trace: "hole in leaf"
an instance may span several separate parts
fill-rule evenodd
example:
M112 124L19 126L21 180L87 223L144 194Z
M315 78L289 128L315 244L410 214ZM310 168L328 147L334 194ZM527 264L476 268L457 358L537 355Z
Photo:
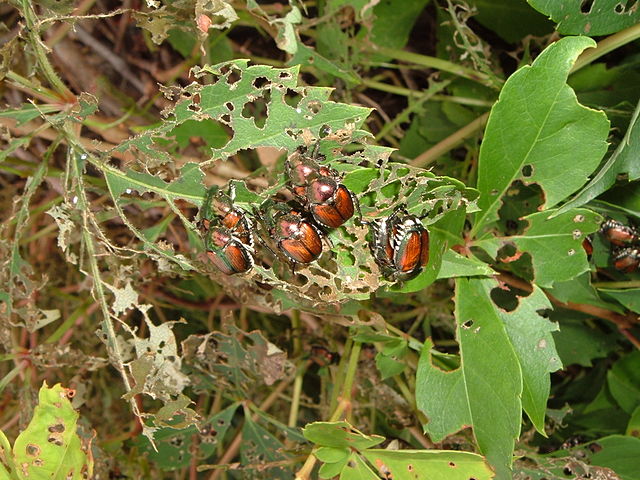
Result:
M453 468L457 467L456 466L456 464L455 463L451 461L448 465Z
M266 122L268 106L271 99L270 91L265 90L261 96L256 98L252 101L244 104L242 112L242 116L246 118L253 118L255 125L262 130Z
M31 444L27 444L25 448L27 457L28 456L38 456L40 453L40 447L34 444L29 443Z
M583 0L580 6L581 13L588 14L590 13L594 3L594 0Z
M231 112L233 111L235 107L233 103L231 102L227 102L225 105L227 109Z
M293 108L298 108L299 103L302 98L302 96L297 92L293 90L289 89L287 89L284 95L284 97L285 103Z
M625 8L623 4L618 3L614 8L615 13L621 14L623 13Z
M470 319L468 320L462 324L462 328L466 329L470 329L473 326L474 322L472 319Z
M322 104L320 102L316 101L310 101L307 106L308 110L312 113L315 114L319 113L322 108Z
M261 76L256 78L253 82L253 86L258 89L262 88L266 85L270 83L269 79L263 76Z
M528 296L530 293L512 286L505 288L497 287L491 290L491 294L490 295L492 300L497 307L508 312L514 311L518 307L520 298Z
M61 433L65 431L65 427L64 424L60 423L56 424L55 424L48 427L48 431L54 433Z
M526 165L522 167L522 175L525 177L531 177L533 173L533 169L532 165Z

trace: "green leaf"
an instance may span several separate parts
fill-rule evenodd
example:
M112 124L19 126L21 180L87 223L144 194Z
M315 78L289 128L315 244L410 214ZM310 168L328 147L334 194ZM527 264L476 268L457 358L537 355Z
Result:
M325 463L330 463L345 462L349 455L350 451L346 448L320 447L314 453L315 457L319 460Z
M617 361L607 374L607 381L611 394L624 411L630 414L640 405L640 351L636 350Z
M606 141L609 129L609 121L604 113L586 108L578 103L574 92L566 83L567 76L578 54L586 48L595 46L595 42L586 37L568 37L555 42L544 50L531 66L522 67L507 80L491 112L480 151L478 178L478 188L481 194L479 205L482 211L476 218L474 233L496 220L502 199L513 182L519 180L525 183L537 183L544 191L547 209L554 206L582 186L599 163L607 149ZM567 175L567 165L571 165L571 174Z
M78 480L92 477L93 463L84 452L82 442L77 433L78 412L72 407L67 395L67 390L58 383L49 389L45 382L39 392L39 403L27 428L21 432L15 442L13 449L15 464L20 466L15 473L17 478L26 479Z
M581 245L585 237L598 229L602 218L592 211L584 209L576 209L557 216L553 216L554 211L541 212L523 217L530 224L523 234L504 237L497 237L487 238L479 241L474 244L484 249L495 257L500 247L508 242L513 243L518 247L520 254L525 252L531 255L534 271L535 283L543 287L550 287L556 282L561 282L570 280L590 269L586 253Z
M570 302L588 304L608 309L623 314L625 310L615 303L605 301L598 295L598 291L591 285L591 272L586 272L571 280L564 282L555 282L551 288L545 290L558 300L565 303ZM619 289L614 291L620 292Z
M336 448L353 448L359 450L372 447L384 441L384 437L377 435L366 435L355 428L346 421L340 421L338 422L316 422L306 425L303 430L304 437L310 441L320 446Z
M379 477L357 453L353 452L347 463L344 466L340 475L340 480L379 480Z
M442 263L438 275L438 279L458 277L483 276L491 276L496 274L490 266L474 257L469 258L461 255L452 250L448 250L443 254Z
M632 26L640 22L640 11L634 2L626 2L618 0L568 1L546 0L527 0L530 5L556 22L558 32L564 35L583 35L598 36L611 34Z
M0 429L0 478L7 479L11 478L10 476L11 472L15 472L16 468L14 462L10 443L4 433Z
M446 372L435 366L430 351L433 345L430 339L426 341L419 362L416 379L416 399L418 408L426 414L430 421L424 427L436 442L466 426L472 426L479 448L496 470L498 478L510 478L510 467L514 445L520 430L522 403L523 380L518 358L512 346L499 311L487 294L496 284L495 280L488 280L460 278L456 280L456 304L457 338L460 345L461 366L456 370Z
M8 118L16 120L16 126L20 126L36 118L38 118L48 113L52 113L60 110L60 106L47 104L35 105L30 103L26 103L21 106L22 107L0 111L0 118Z
M371 31L371 41L378 46L401 49L405 46L409 38L410 33L420 14L430 0L415 0L408 2L405 0L384 0L375 5L373 10L375 17Z
M619 475L621 480L640 480L640 470L638 467L638 460L640 457L640 438L618 435L614 435L598 439L595 443L603 448L593 455L591 459L592 464L612 469Z
M477 480L489 480L495 477L490 467L482 456L466 452L430 450L394 450L370 449L362 452L362 455L382 473L387 473L386 478L392 478L396 480L467 480L473 478Z
M541 316L539 312L551 309L551 304L542 290L535 286L533 291L529 296L519 298L519 306L513 311L507 312L497 308L496 310L504 322L505 328L519 361L522 370L523 384L522 401L523 407L538 432L546 436L544 423L550 389L550 373L563 368L555 348L554 339L551 332L558 331L558 325ZM489 287L492 280L484 281L486 295L490 295ZM496 282L493 288L498 287Z
M501 37L508 42L514 43L520 40L527 35L542 36L549 34L553 31L553 24L546 18L528 5L524 1L502 0L474 0L471 2L478 9L478 13L474 18L481 24L497 33Z
M245 422L242 431L241 458L243 467L251 466L254 468L247 468L248 472L245 474L250 478L269 478L271 479L280 478L288 480L293 477L291 471L281 467L276 467L265 469L260 468L265 463L282 461L288 459L289 455L284 453L284 445L272 434L257 423L252 420L247 409L245 418Z
M640 288L634 288L622 290L600 288L598 291L616 300L626 308L636 313L640 313Z
M560 330L553 332L554 341L559 355L562 362L565 366L576 364L587 367L593 366L592 360L596 358L602 358L607 356L616 346L616 340L614 335L610 335L605 334L600 330L591 326L582 318L576 319L571 319L563 315L558 319L560 323Z
M633 412L627 426L626 430L625 435L632 436L637 438L640 437L640 406L638 406Z
M640 162L636 161L640 154L640 121L638 121L640 114L640 102L638 102L624 137L614 152L606 162L593 177L572 200L568 202L559 209L558 214L575 207L583 205L595 198L609 189L616 181L619 175L627 172L629 180L634 180L640 178Z

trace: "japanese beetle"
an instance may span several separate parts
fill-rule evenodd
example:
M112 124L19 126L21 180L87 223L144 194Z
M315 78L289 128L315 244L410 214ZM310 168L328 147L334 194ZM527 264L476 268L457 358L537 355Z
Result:
M316 222L328 228L336 228L342 225L354 215L357 202L354 196L340 181L340 175L334 170L317 162L315 158L324 158L317 153L319 142L310 156L306 156L303 150L299 150L287 158L285 162L285 170L289 184L289 188L301 203L305 206Z
M376 262L382 270L383 275L391 280L404 281L412 279L419 274L428 262L429 256L429 233L417 216L409 214L404 207L398 207L388 218L372 221L372 233L370 248Z
M623 224L613 219L610 219L601 224L600 231L603 235L611 244L622 247L640 243L640 233L634 228Z
M340 360L340 355L336 352L331 352L329 349L322 345L312 345L310 349L310 360L314 363L321 367L325 367L332 364L337 364Z
M234 205L233 200L235 191L231 188L230 195L226 195L215 186L208 190L203 208L199 225L204 237L205 249L210 260L222 273L229 275L245 273L252 269L254 264L253 255L254 251L253 228L253 223L245 211Z
M263 207L259 213L262 220L266 225L270 239L274 241L279 251L294 265L298 263L303 264L308 264L318 259L322 252L322 234L316 225L301 212L285 204L279 204L273 208L267 209ZM269 249L268 244L264 243Z
M254 262L252 255L254 249L242 242L242 240L234 235L232 230L225 227L213 227L208 230L205 235L206 253L210 260L218 270L227 275L239 274L246 273L253 268Z
M624 273L630 273L636 270L640 265L640 248L634 247L630 247L626 248L620 249L614 253L614 257L613 264L616 269Z

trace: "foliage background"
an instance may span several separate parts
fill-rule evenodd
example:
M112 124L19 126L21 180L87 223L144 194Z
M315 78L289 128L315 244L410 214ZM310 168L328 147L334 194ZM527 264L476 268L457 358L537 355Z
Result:
M629 0L539 1L320 0L313 2L193 1L43 1L2 3L0 201L2 205L0 303L0 475L24 479L20 465L29 462L33 478L52 466L74 478L389 478L638 478L640 415L639 273L614 270L610 244L596 232L603 217L637 225L640 209L638 146L638 3ZM283 159L300 145L310 145L327 124L332 128L321 149L359 199L365 219L381 218L401 203L422 216L431 233L431 259L420 277L400 285L383 280L367 249L367 231L353 223L330 233L333 253L297 273L266 255L249 277L222 277L206 260L195 224L207 185L235 185L238 205L248 210L283 188ZM592 255L582 248L587 236L593 245Z

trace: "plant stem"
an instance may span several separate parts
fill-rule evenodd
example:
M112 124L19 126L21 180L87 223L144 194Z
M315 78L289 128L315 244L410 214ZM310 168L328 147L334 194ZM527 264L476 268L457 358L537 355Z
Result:
M22 13L25 19L29 39L39 65L45 77L51 85L60 95L63 100L70 102L75 101L75 96L67 87L57 75L48 59L46 50L39 35L39 29L36 28L36 23L37 17L31 5L31 2L27 0L22 0Z
M415 64L428 68L448 72L453 74L482 84L491 88L496 88L495 84L489 76L484 73L476 71L470 68L445 60L435 57L423 55L402 50L385 47L378 47L370 53L378 53L383 55L392 57L397 60Z
M443 155L462 143L465 139L471 136L483 128L487 121L489 116L489 111L441 141L429 149L418 156L410 162L411 165L425 168Z

